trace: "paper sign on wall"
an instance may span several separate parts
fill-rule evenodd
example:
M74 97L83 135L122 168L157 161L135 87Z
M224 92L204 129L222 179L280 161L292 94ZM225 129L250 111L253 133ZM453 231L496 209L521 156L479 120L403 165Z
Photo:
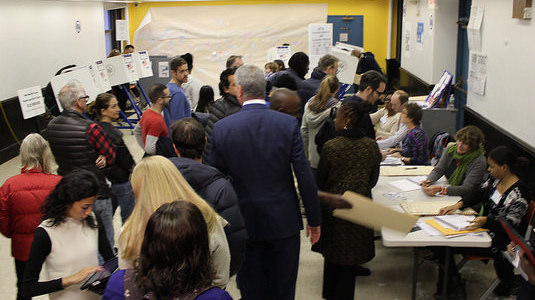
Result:
M471 8L469 23L467 27L467 31L469 48L472 51L481 51L481 28L482 22L484 15L484 6L477 6L473 5Z
M418 22L417 25L417 35L416 42L422 44L424 44L424 35L423 37L424 29L424 23L422 22Z
M333 44L333 24L329 23L322 24L309 24L309 48L310 70L317 66L320 58L324 55L328 53L330 48Z
M116 20L116 40L119 41L125 41L129 39L128 28L126 20Z
M468 84L469 90L477 94L481 95L485 95L485 89L487 73L488 58L486 54L477 52L470 52L470 70L468 80Z
M45 107L44 100L40 86L35 86L29 88L18 90L17 95L18 93L19 102L24 119L32 118L33 117L45 113Z
M159 62L158 65L158 76L161 78L168 78L169 76L169 63L167 62Z

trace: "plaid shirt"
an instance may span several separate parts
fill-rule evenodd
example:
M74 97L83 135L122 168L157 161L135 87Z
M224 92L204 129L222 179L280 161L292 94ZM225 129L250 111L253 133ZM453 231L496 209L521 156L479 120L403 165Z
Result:
M104 132L102 127L98 124L95 123L90 125L88 132L89 144L93 146L96 150L99 155L104 155L106 159L106 162L108 166L114 163L116 154L115 146Z

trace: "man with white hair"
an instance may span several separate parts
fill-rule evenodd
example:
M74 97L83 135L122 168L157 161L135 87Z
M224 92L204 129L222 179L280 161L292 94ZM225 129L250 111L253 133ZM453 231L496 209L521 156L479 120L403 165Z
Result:
M235 77L238 87L238 100L243 105L240 111L221 120L215 124L211 141L210 164L233 178L232 184L238 196L240 206L249 238L246 247L245 261L238 274L237 281L243 299L294 299L299 260L300 232L303 226L299 202L294 184L293 169L305 209L308 223L307 230L313 244L317 242L320 236L321 214L316 185L305 156L297 118L268 108L264 99L266 84L263 71L258 67L251 65L245 65L236 70Z
M94 212L99 216L106 231L106 236L113 247L114 235L112 216L112 207L110 195L110 187L102 169L106 166L114 163L116 152L115 146L105 133L100 125L84 117L83 113L86 111L89 97L78 81L71 81L62 88L58 95L60 103L64 110L59 116L50 121L47 128L47 135L51 149L59 166L58 174L63 176L76 169L85 169L95 174L99 181L99 191L98 198L93 207Z

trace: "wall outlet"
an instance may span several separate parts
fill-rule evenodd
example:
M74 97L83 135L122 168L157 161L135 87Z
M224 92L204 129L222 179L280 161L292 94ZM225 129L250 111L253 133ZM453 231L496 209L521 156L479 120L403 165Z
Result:
M524 7L523 19L531 19L532 17L532 8L530 7L526 7L525 9Z

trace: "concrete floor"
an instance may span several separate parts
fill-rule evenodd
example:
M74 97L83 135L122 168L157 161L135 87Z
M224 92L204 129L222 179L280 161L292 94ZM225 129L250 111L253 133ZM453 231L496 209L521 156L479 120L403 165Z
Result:
M372 275L368 277L357 277L355 299L405 300L411 298L412 266L413 253L411 248L388 248L383 246L381 240L376 240L376 257L366 265L372 270ZM323 263L321 255L310 251L310 243L302 232L300 264L297 283L296 299L309 300L321 299L321 294ZM468 299L477 299L496 277L491 263L487 265L480 262L470 262L462 269L462 274L466 281ZM16 279L13 259L10 252L10 241L1 235L0 240L0 291L1 299L15 299L16 291L15 283ZM437 270L434 264L427 262L420 267L419 282L417 286L417 299L433 299L432 295L435 291L436 274ZM20 159L16 157L0 166L0 184L8 178L20 173ZM125 134L125 141L137 162L142 157L142 150L136 143L129 130L122 130ZM239 299L240 295L233 276L227 288L234 299ZM119 214L116 212L114 219L116 239L121 225ZM47 295L33 299L48 299ZM487 299L503 299L492 296ZM513 296L505 299L515 299Z

